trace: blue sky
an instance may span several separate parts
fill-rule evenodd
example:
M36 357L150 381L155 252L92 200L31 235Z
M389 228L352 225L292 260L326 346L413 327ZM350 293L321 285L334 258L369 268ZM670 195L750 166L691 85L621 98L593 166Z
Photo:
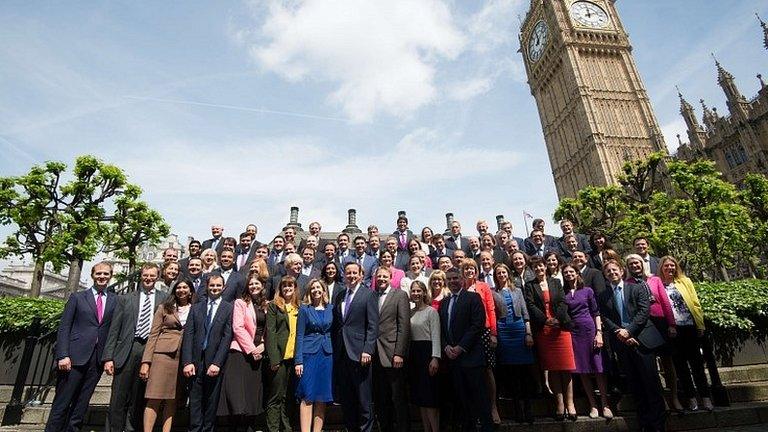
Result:
M146 200L164 215L178 235L208 238L210 223L223 223L226 234L237 235L247 223L257 223L264 241L288 222L289 206L298 205L303 226L316 219L329 231L346 226L346 209L356 207L361 228L373 223L390 232L398 210L407 210L414 230L426 225L443 230L445 213L451 210L470 232L475 221L505 214L523 234L522 210L549 220L557 201L535 104L526 83L517 38L518 20L530 3L524 0L452 1L435 0L374 2L333 0L144 2L140 1L54 2L6 0L0 8L0 176L20 174L46 159L72 162L77 155L89 153L120 166L144 189ZM754 12L768 18L768 1L623 0L616 3L634 46L635 57L669 146L676 147L675 133L685 134L674 85L678 85L700 113L699 97L727 113L710 52L733 74L748 99L758 91L757 73L768 72L768 56Z

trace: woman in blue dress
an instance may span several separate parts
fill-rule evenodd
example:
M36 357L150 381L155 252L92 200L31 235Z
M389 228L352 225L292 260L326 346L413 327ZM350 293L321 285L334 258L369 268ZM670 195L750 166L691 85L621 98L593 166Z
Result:
M516 286L510 276L511 272L507 265L501 263L494 265L493 272L496 287L502 298L506 307L506 315L497 315L497 331L498 335L497 356L497 363L500 369L500 375L504 381L513 400L514 419L520 423L525 422L532 423L531 399L533 395L535 385L531 377L537 373L531 370L534 360L532 347L533 341L528 312L522 290Z
M332 391L332 346L331 342L332 306L329 302L327 287L320 279L313 279L307 284L308 288L298 315L296 339L295 370L298 380L296 395L300 402L300 423L302 432L321 431L323 427L326 402L333 402Z

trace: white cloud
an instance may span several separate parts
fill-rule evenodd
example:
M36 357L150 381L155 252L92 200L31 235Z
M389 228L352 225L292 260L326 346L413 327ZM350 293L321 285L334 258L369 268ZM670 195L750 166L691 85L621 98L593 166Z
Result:
M493 77L477 77L464 81L453 84L449 90L449 97L456 100L465 101L479 95L487 93L491 88L493 84Z
M467 27L468 31L471 36L471 45L473 50L484 52L492 50L502 46L516 45L519 26L517 15L523 11L527 5L524 0L488 0L481 9L470 17Z
M670 152L674 152L678 147L678 140L676 135L679 134L683 142L687 142L687 127L685 122L682 118L678 118L662 125L661 130L666 142L668 148Z
M426 0L418 2L403 0L392 0L384 2L336 0L272 1L268 3L265 17L259 31L260 37L249 46L250 53L260 66L292 81L313 80L332 83L336 86L329 96L329 101L340 106L353 122L367 122L379 113L404 117L432 101L437 93L434 81L438 61L454 59L464 50L465 37L455 23L449 7L442 0ZM235 39L248 39L248 31L235 32Z

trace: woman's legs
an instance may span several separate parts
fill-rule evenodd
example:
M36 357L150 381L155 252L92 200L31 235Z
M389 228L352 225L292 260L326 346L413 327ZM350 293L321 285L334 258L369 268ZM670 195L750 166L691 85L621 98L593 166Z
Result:
M321 432L323 428L324 422L326 402L316 402L314 405L314 413L313 432Z
M439 408L426 408L427 414L427 419L429 423L429 429L426 429L425 432L440 432L439 423Z
M560 373L553 371L547 371L549 386L551 390L555 396L556 402L556 415L559 415L565 412L565 408L563 394L563 387L560 378Z
M144 432L152 432L155 423L160 409L161 403L164 401L157 399L147 399L146 406L144 410L143 422Z
M596 401L594 395L594 388L592 382L592 378L590 374L584 373L579 374L582 385L590 406L590 416L593 417L592 413L597 411L597 406Z
M170 432L172 427L173 417L175 413L176 404L176 400L170 399L172 400L165 400L165 405L162 410L162 432Z
M313 403L303 400L300 403L299 411L300 417L300 424L301 432L310 432L312 425L312 419Z
M665 380L671 392L671 403L673 410L682 411L683 407L679 400L677 380L677 373L671 355L666 355L661 357L663 369L664 369Z
M488 367L486 370L486 379L488 386L488 391L490 400L491 408L492 419L494 423L498 424L502 421L499 416L497 404L497 388L494 373L492 368Z
M561 384L565 397L565 404L568 412L575 415L576 413L576 409L574 403L573 390L573 386L572 373L568 371L559 371Z

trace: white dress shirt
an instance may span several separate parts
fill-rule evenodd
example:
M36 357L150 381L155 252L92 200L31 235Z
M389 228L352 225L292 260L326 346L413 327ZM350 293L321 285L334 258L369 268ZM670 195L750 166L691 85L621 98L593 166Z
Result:
M359 282L354 288L349 288L352 290L350 294L346 294L350 291L349 290L348 288L347 292L342 300L341 305L341 310L342 316L345 316L346 312L347 295L349 295L349 301L350 306L354 299L354 297L360 286Z

